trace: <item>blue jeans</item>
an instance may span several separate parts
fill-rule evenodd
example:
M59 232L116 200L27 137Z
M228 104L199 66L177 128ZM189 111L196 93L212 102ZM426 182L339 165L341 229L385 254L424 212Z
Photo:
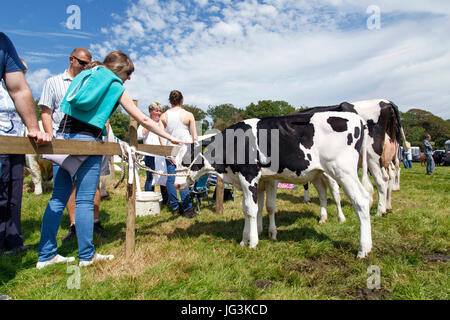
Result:
M427 154L426 157L426 174L432 174L434 173L435 165L434 160L431 154Z
M407 160L408 166L410 168L412 168L412 160Z
M57 255L57 247L56 236L60 225L63 212L72 191L74 180L77 180L75 201L76 203L76 213L75 222L77 233L79 256L79 261L87 261L93 259L95 250L93 243L94 209L94 198L99 181L102 157L101 155L89 156L81 165L77 171L73 180L68 172L57 165L53 165L53 176L54 182L53 189L53 193L44 214L41 232L41 237L39 245L39 255L38 262L44 262L50 260ZM66 140L102 141L88 135L80 134L68 134L62 134Z
M177 191L174 186L175 178L174 176L167 176L167 192L169 196L169 202L172 210L177 210L179 206L178 198L177 195ZM192 203L189 194L188 188L183 190L179 190L179 192L181 199L184 211L186 211L192 208ZM175 172L176 166L171 163L166 159L167 173L172 174L177 173Z
M405 158L404 157L402 161L404 165L404 168L409 168L408 160Z

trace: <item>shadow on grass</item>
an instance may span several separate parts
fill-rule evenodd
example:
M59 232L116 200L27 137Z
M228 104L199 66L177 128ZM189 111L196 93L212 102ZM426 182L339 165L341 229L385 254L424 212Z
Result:
M292 202L292 203L296 203L300 205L302 204L306 204L303 200L303 196L298 197L291 194L285 193L278 193L277 196L277 200L279 197L279 199ZM343 208L348 206L352 206L352 205L347 199L344 195L344 197L341 196L341 207ZM311 202L315 204L320 207L320 201L318 197L311 197ZM329 206L331 205L335 205L335 201L333 199L329 197L327 201L327 205ZM299 211L301 211L301 209L299 206Z
M242 239L242 233L244 226L244 218L227 221L221 221L203 222L197 221L186 229L180 228L175 229L172 233L168 235L168 239L181 239L196 238L206 234L219 239L234 240L239 243ZM301 242L305 240L313 240L317 242L328 241L336 248L341 249L358 251L351 243L336 239L332 239L324 233L316 231L313 227L306 226L292 228L288 230L283 230L279 231L277 236L278 242ZM312 211L308 211L300 213L283 211L277 214L277 226L290 226L295 225L298 219L305 219L316 218L316 216ZM268 240L268 227L269 223L267 215L263 218L263 232L259 237L260 240Z
M40 238L40 234L42 223L42 218L38 219L28 219L22 221L22 234L25 241L31 237L37 232L39 236L35 243L28 244L32 247L29 251L20 253L14 256L0 255L0 286L4 285L15 278L17 274L23 270L34 269L36 265ZM69 217L66 212L63 215L57 237L58 249L58 254L65 256L78 256L78 246L77 239L73 238L68 241L62 242L61 239L66 236L69 230L70 222ZM109 243L115 242L119 239L125 241L126 222L120 222L119 223L103 224L109 235L106 239L94 233L94 243L96 250ZM110 219L109 215L105 210L100 210L99 215L101 221L107 223ZM36 252L31 256L27 254L31 251Z

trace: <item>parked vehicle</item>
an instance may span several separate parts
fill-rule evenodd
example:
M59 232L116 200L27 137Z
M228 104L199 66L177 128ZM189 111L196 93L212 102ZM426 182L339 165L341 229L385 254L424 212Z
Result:
M412 161L415 162L420 162L421 160L421 154L420 147L411 147L412 157Z
M445 143L445 153L444 157L443 162L445 166L450 166L450 140L447 140Z

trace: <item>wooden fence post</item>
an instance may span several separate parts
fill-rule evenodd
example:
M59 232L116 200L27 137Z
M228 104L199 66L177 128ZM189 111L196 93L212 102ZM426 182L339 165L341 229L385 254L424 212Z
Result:
M216 214L221 215L223 214L223 210L224 194L224 183L223 179L218 176L217 178L216 189Z
M127 258L131 257L134 252L135 246L135 232L136 210L136 182L133 178L133 184L127 184L127 207L126 230L125 255L126 259ZM130 141L129 146L137 148L138 144L137 135L137 122L134 118L130 117L129 133ZM139 101L133 100L137 107Z

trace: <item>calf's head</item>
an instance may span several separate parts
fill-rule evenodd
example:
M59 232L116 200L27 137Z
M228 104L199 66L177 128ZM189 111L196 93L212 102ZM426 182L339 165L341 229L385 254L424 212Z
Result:
M179 190L183 190L194 182L198 178L209 172L208 168L212 168L202 153L202 146L209 142L201 143L203 142L194 142L194 143L177 146L173 149L172 158L175 163L177 176L175 178L174 187Z

